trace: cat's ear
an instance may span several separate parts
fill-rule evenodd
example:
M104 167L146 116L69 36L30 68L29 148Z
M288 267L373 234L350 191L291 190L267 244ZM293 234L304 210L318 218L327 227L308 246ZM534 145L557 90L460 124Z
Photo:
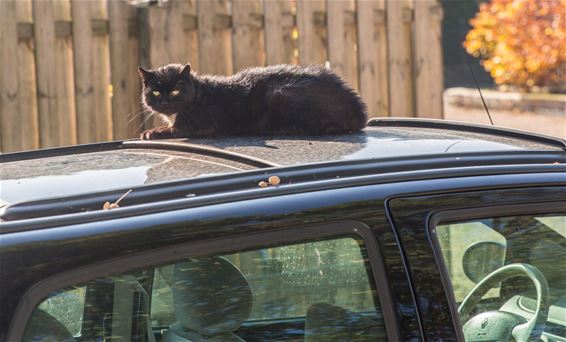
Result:
M186 65L184 65L180 72L180 75L185 78L190 78L191 66L188 62Z
M151 79L153 75L152 72L141 67L138 67L138 69L140 76L144 83L146 83Z

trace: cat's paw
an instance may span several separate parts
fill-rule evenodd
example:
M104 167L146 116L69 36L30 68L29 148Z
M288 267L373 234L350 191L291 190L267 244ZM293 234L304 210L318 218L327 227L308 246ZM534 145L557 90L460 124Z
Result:
M150 140L163 139L174 138L175 136L174 132L173 131L170 127L158 127L160 128L156 128L144 131L140 136L140 139L145 140Z

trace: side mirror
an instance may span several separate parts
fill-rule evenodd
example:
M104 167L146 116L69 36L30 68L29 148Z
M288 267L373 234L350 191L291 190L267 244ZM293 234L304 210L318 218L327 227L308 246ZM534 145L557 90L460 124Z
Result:
M470 245L463 254L463 268L464 272L469 279L475 283L477 283L487 275L490 273L503 266L504 262L506 247L504 244L492 241L480 241Z

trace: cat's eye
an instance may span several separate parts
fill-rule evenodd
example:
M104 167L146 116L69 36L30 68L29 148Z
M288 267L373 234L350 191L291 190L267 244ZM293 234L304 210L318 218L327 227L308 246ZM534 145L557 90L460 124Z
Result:
M174 90L170 92L171 96L175 96L179 95L180 91L178 90Z
M156 96L160 96L160 92L155 90L153 92L152 90L152 95Z

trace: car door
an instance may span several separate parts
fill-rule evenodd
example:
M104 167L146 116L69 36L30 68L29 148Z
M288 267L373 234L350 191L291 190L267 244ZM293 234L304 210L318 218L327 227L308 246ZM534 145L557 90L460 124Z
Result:
M566 341L566 236L566 187L551 184L528 187L507 186L499 188L492 183L491 190L484 186L481 190L454 191L415 196L407 196L389 199L388 206L404 249L415 290L420 315L426 337L430 340L456 340L460 341L507 340L525 341L542 337L546 341Z
M72 225L3 235L3 247L15 254L5 254L5 264L25 256L29 267L37 270L33 278L20 278L23 295L17 300L6 340L33 340L45 336L67 341L114 340L156 341L213 340L280 341L398 340L420 337L416 315L399 249L387 219L383 200L378 193L359 187L229 202L182 209L175 202L173 210L148 214L111 216ZM9 249L27 240L29 246Z

